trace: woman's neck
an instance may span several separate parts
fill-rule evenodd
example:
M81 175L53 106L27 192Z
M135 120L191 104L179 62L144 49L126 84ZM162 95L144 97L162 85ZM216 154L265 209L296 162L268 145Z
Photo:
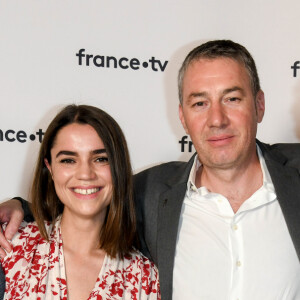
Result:
M94 218L84 218L81 216L74 215L67 211L64 211L62 215L61 224L61 231L64 249L64 251L76 251L77 254L89 254L99 249L100 241L100 234L103 224L103 218L98 216Z
M66 274L68 295L68 299L87 299L94 287L105 258L106 252L99 247L100 235L103 224L104 217L98 215L92 218L76 215L65 209L62 216L61 223L61 232L62 236L64 257Z

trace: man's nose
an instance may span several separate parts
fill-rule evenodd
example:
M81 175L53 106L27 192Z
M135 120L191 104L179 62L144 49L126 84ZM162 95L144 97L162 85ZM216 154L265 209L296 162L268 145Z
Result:
M222 127L226 127L228 124L229 120L228 118L226 109L222 103L218 102L216 103L212 103L208 111L208 117L207 122L209 127L218 127L218 128Z

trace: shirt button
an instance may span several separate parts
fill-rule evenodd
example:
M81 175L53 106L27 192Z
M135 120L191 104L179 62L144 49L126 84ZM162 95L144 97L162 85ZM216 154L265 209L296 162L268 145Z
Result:
M233 224L232 228L235 230L238 230L238 225L237 224Z
M241 261L237 261L236 264L237 267L241 267Z

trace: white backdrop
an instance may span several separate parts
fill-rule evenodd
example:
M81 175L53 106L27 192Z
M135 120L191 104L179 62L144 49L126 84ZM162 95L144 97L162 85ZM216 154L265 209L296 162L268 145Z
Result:
M173 160L186 160L192 155L188 151L182 152L178 142L185 134L178 119L178 101L176 83L177 72L182 61L190 49L210 39L231 39L244 45L251 53L255 59L266 99L266 114L263 122L259 127L258 137L265 142L300 142L300 69L294 78L291 66L300 59L300 0L285 1L197 0L173 1L169 0L93 1L30 0L22 1L9 0L0 2L0 99L1 103L0 118L0 175L1 183L0 202L14 195L27 197L39 145L37 131L45 129L58 110L68 103L87 104L98 106L108 112L119 122L127 138L135 172L158 163ZM84 58L81 66L76 53L85 48L85 54L116 57L127 68L95 66L91 58L89 67ZM96 64L101 64L101 58L97 57ZM30 140L31 133L36 137L34 141ZM143 67L143 62L148 62L148 68Z

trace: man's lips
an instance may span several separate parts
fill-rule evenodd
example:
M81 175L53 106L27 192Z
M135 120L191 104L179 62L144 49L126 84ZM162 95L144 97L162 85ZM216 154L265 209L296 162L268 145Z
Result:
M226 145L226 144L231 142L234 137L234 135L220 135L218 136L212 136L207 139L207 140L210 144L217 145Z
M233 138L233 135L222 135L220 136L213 136L208 138L207 140L210 141L214 142L215 141L220 141L229 139Z

